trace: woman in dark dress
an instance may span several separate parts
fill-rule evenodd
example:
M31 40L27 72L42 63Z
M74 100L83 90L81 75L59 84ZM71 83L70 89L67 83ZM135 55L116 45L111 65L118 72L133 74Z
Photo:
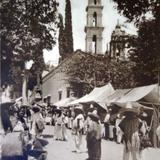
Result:
M100 160L101 158L101 137L102 139L101 130L101 124L99 118L99 116L93 113L90 113L88 116L90 117L90 121L88 125L89 126L86 139L87 141L88 155L88 159L86 160Z
M139 160L140 158L140 143L139 130L141 126L141 123L138 117L138 111L131 106L130 108L126 109L123 113L123 114L125 117L121 122L119 125L119 126L123 132L124 136L124 147L123 160Z

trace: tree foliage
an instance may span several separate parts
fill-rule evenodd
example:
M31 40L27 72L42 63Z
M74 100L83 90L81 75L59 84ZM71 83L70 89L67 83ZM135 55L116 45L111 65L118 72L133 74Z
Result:
M65 16L65 28L64 32L65 36L65 52L66 54L70 54L73 53L73 41L72 26L72 18L71 5L70 0L66 0Z
M152 16L156 18L157 20L159 16L160 18L160 1L158 0L136 0L132 1L126 0L112 0L117 3L117 7L118 11L126 17L127 17L129 21L133 21L138 23L139 22L143 19L142 18L146 16L146 12L148 15L148 13L154 15Z
M158 82L158 70L160 73L160 26L160 22L158 23L154 20L146 20L139 26L138 37L132 42L133 48L131 51L131 54L130 59L136 64L132 69L135 76L135 81L136 81L138 85L146 85L156 83Z
M24 68L24 64L26 61L33 60L35 65L39 68L43 68L44 64L43 57L43 49L51 49L55 43L55 38L52 34L56 32L57 18L57 4L56 0L35 0L37 1L29 0L2 0L0 9L1 15L1 36L6 38L2 39L3 43L2 47L2 51L3 55L2 62L6 59L8 52L8 47L10 50L10 60L13 62L7 61L6 64L1 66L3 72L6 65L14 64L14 67L8 67L14 69L16 65L19 69L20 66L20 72L22 72ZM16 71L12 71L13 79L17 75L13 75ZM19 74L19 78L21 74L19 72L15 74ZM22 65L17 65L20 63ZM13 80L16 81L16 79Z
M74 90L77 90L81 92L81 96L84 94L88 93L95 87L99 87L104 85L108 83L109 82L116 88L129 88L134 86L133 80L133 76L131 70L132 65L133 67L133 63L121 61L118 62L113 60L111 61L108 57L101 55L92 55L88 53L83 53L79 54L75 54L74 58L71 63L67 64L70 66L67 69L67 74L71 76L70 80L72 87L73 85Z
M60 20L59 25L59 35L58 39L59 45L59 53L61 57L61 59L62 61L65 57L65 33L64 35L65 30L64 29L63 18L61 14L59 14L59 22Z
M158 81L158 72L160 72L160 51L159 53L160 47L160 1L158 0L137 0L133 1L123 0L112 0L114 1L118 4L117 7L119 12L123 14L126 18L127 17L130 22L132 21L136 23L138 27L138 34L137 38L133 39L132 43L133 47L130 51L131 55L130 59L135 63L135 65L132 69L134 75L134 79L138 86L139 85L145 85L155 83L159 82ZM149 17L148 15L150 15L150 19Z

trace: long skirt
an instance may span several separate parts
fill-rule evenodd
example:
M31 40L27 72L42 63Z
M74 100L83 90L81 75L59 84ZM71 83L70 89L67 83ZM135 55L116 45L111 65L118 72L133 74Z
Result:
M76 150L78 153L80 150L80 149L82 142L82 132L77 132L74 136L74 138Z
M108 123L104 123L105 129L105 139L108 139L109 137L109 124Z
M129 142L126 143L125 141L124 145L124 149L123 160L140 160L140 148L139 150L140 146L140 139L138 133L139 132L135 132L132 136L132 142L127 141Z
M113 133L114 126L113 125L109 125L109 138L112 139L114 138L114 131Z
M101 158L101 139L97 140L96 138L92 138L87 140L88 155L88 160L100 160Z
M66 141L68 139L67 134L67 128L65 124L63 124L62 127L62 140Z
M56 140L62 140L62 129L61 125L56 124L55 127L55 134L54 132L55 136L54 134Z

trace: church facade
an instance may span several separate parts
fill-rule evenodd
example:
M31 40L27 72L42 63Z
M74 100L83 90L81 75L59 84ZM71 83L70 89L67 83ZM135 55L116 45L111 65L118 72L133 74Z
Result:
M68 75L67 70L67 66L71 64L73 62L77 63L77 60L76 55L83 56L88 53L89 55L94 56L108 56L112 58L116 58L117 56L122 57L126 56L125 55L126 40L127 36L123 30L122 32L120 25L117 25L115 29L112 34L109 53L107 55L103 55L102 48L103 32L104 28L102 24L102 14L103 8L102 1L100 0L88 0L88 4L86 8L87 15L86 19L85 34L86 32L85 45L85 52L83 52L79 50L71 54L62 61L61 61L57 67L51 70L48 74L43 77L42 82L42 88L43 98L49 96L50 98L50 102L53 103L65 98L69 98L71 96L79 97L82 96L83 91L78 90L74 91L71 84L72 78ZM76 83L78 84L77 80Z

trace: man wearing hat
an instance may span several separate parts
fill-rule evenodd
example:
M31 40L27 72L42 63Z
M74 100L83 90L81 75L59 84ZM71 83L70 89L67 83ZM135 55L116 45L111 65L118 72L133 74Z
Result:
M100 160L101 156L101 137L102 139L101 130L101 125L100 120L98 115L93 113L89 113L88 116L90 119L88 126L89 126L88 128L88 132L86 138L87 142L88 154L88 159L86 160Z
M74 110L75 116L75 117L73 121L73 127L75 134L74 138L75 144L76 149L75 152L79 153L81 152L80 148L82 143L82 136L84 125L84 119L83 110L82 106L77 106L77 108L76 106Z
M32 138L34 138L41 135L45 127L44 122L44 120L40 111L41 110L39 106L36 105L32 108L33 112L31 119L31 128L30 132L32 136Z
M121 122L119 125L120 129L123 131L124 135L124 147L123 160L131 160L129 159L135 160L139 160L140 158L139 152L140 148L140 141L139 134L138 132L141 126L141 123L138 117L139 111L138 109L134 107L131 103L127 103L126 107L121 110L121 114L125 116L125 117Z

